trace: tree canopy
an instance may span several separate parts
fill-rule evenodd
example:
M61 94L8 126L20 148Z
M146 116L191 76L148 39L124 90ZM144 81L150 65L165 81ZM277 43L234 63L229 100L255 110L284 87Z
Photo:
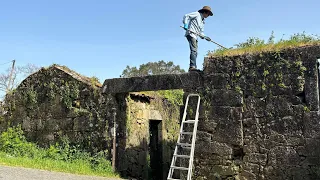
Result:
M126 67L123 71L121 77L127 78L130 77L138 77L150 75L171 74L178 74L185 73L185 69L181 69L179 65L174 65L173 61L166 62L162 60L161 60L157 62L149 62L145 64L142 64L138 67L140 68L127 66ZM184 104L183 103L183 90L179 89L180 90L164 90L144 92L147 94L152 95L156 95L162 97L166 99L173 104L178 105Z
M145 64L142 64L138 67L140 68L127 66L126 67L123 71L121 77L138 77L150 75L169 74L178 74L183 73L186 71L183 69L181 69L179 65L173 65L175 64L171 61L166 62L162 60L161 60L157 62L149 62Z

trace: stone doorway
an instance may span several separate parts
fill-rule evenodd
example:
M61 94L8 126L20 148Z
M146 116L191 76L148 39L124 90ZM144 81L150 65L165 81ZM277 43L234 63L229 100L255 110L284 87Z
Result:
M149 134L150 138L149 147L150 164L148 178L150 180L161 180L163 179L163 175L162 148L162 121L160 120L150 120L149 123Z
M133 92L126 94L118 94L118 113L116 118L119 125L118 127L117 144L117 170L123 178L132 178L142 180L159 180L166 179L172 159L172 155L175 147L176 140L179 134L179 128L180 106L169 101L161 97L137 92Z

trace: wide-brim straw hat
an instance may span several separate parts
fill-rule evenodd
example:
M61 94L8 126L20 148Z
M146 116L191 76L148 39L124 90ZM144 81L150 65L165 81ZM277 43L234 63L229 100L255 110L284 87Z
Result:
M213 14L210 7L208 6L204 6L203 8L198 11L206 11L210 12L210 16L214 15Z

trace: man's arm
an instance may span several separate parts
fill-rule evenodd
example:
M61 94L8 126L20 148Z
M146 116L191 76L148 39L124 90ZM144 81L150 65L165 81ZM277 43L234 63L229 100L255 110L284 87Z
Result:
M200 38L203 39L206 35L204 33L204 21L203 24L199 27L200 29ZM201 20L200 19L200 21L201 21Z
M200 28L200 38L202 38L202 40L205 36L204 32L204 28L203 24Z

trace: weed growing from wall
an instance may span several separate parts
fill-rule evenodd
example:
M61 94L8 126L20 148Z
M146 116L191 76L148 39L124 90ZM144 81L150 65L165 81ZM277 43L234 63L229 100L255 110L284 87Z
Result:
M184 94L183 90L159 90L161 91L156 91L156 92L159 96L164 98L168 100L171 104L178 105L182 105L183 103L183 92Z

